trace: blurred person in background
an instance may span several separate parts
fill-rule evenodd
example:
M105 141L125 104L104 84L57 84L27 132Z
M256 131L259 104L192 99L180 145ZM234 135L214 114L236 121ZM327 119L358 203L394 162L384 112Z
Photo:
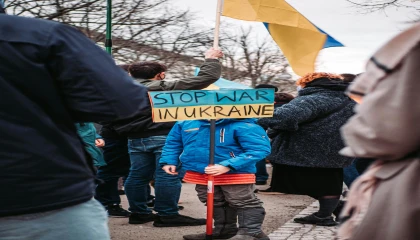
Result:
M127 137L122 136L115 131L110 123L104 123L100 131L100 134L103 138L106 144L102 149L105 165L99 167L97 173L97 178L102 181L98 184L95 190L95 199L102 203L106 210L107 210L108 216L115 217L129 217L130 212L122 208L119 187L119 182L121 178L124 178L128 175L130 166L130 160L128 152L128 142ZM129 64L117 65L126 72L127 76L128 74Z
M93 123L75 123L78 135L80 136L83 141L85 149L89 153L92 158L94 166L97 168L106 165L101 148L105 146L105 142L99 134L97 134L95 127Z
M278 191L277 186L281 180L280 178L279 180L279 172L278 174L279 167L277 163L276 158L270 159L270 157L266 157L271 163L273 167L271 183L269 188L264 190L257 190L258 193L263 194L282 194ZM276 109L289 102L294 99L294 96L290 94L286 93L275 93L275 99L274 108ZM275 139L281 132L270 128L266 131L270 139ZM274 147L276 146L272 146L272 148ZM281 138L280 136L278 139ZM273 145L273 140L272 143Z
M343 167L344 175L344 182L348 188L350 188L355 179L360 175L356 167L356 163L357 159L355 159L351 165L344 168ZM358 75L347 73L342 73L344 74L339 74L343 77L343 81L350 83L352 83L356 77Z
M356 113L341 129L343 138L346 146L340 153L348 157L371 158L377 160L354 183L348 194L348 200L341 215L343 222L338 232L338 237L342 239L361 240L393 240L397 239L412 240L419 240L420 232L419 224L420 220L420 128L418 127L420 119L420 100L419 96L420 88L420 23L416 23L414 26L403 32L390 41L371 57L366 66L366 72L357 78L348 91L349 96L355 99L360 103L356 109Z
M255 174L256 178L256 185L266 185L269 177L269 173L268 175L266 164L267 164L266 159L260 160L262 161L257 162L256 166L257 170ZM270 89L274 89L275 93L279 90L278 89L276 86L268 84L260 84L256 86L255 85L255 89L266 88Z

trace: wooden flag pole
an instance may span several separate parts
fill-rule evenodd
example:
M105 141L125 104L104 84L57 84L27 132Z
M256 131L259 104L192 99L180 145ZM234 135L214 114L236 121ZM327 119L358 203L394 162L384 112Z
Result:
M217 0L218 2L217 1L216 18L215 26L214 37L214 42L213 47L216 49L220 48L219 47L219 41L220 25L220 21L223 8L223 0Z
M207 193L207 211L206 234L206 240L213 240L213 223L214 201L214 176L208 174ZM218 0L217 4L216 17L216 21L214 35L214 41L213 48L218 50L219 46L220 20L222 11L222 4L223 0ZM215 146L215 142L216 120L211 118L210 123L210 147L209 162L209 166L213 166L214 164Z

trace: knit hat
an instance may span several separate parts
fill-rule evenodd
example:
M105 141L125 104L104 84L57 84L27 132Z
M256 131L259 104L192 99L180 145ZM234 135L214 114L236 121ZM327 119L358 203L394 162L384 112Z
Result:
M294 99L294 96L288 93L284 93L280 92L281 93L275 93L275 99L274 99L276 103L281 103L279 102L286 103L287 103Z
M275 92L279 91L277 90L279 89L275 86L268 84L260 84L256 86L255 85L255 89L262 88L271 88L275 89Z

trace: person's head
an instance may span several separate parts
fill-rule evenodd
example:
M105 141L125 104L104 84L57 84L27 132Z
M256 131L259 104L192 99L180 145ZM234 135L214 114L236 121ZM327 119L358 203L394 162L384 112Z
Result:
M302 88L305 88L307 84L319 79L325 79L333 81L343 81L344 78L340 75L331 73L320 72L316 72L314 73L309 73L297 80L296 85Z
M269 89L271 88L275 90L276 93L278 90L278 88L276 86L268 84L260 84L256 86L255 85L255 89L264 88L269 88Z
M345 82L349 82L350 83L354 81L354 80L357 76L358 75L347 73L342 73L344 74L339 74L343 77L343 81Z
M130 65L128 64L119 64L121 65L117 65L125 71L125 72L129 72L129 69Z
M161 80L165 79L165 73L167 69L168 68L164 65L156 62L152 62L148 61L149 62L143 62L135 63L130 65L129 70L130 75L134 78L142 79Z
M285 93L281 92L279 93L275 93L275 97L274 99L276 103L287 103L294 99L294 96L288 93Z

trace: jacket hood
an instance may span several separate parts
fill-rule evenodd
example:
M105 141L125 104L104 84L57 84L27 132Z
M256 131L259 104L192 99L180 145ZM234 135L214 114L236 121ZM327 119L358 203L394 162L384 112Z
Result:
M143 85L147 86L148 90L151 91L162 91L163 88L160 83L159 85L147 84L156 81L158 81L162 83L163 85L164 81L162 80L154 80L144 79L136 78L135 81Z
M346 96L344 90L342 91L333 90L321 87L306 87L298 91L298 96L302 96L314 94L319 93L326 93L335 95L339 94L340 95Z
M340 79L339 79L320 78L313 80L313 81L306 84L305 88L312 87L318 87L335 91L345 91L348 87L350 83L349 82L345 82Z

